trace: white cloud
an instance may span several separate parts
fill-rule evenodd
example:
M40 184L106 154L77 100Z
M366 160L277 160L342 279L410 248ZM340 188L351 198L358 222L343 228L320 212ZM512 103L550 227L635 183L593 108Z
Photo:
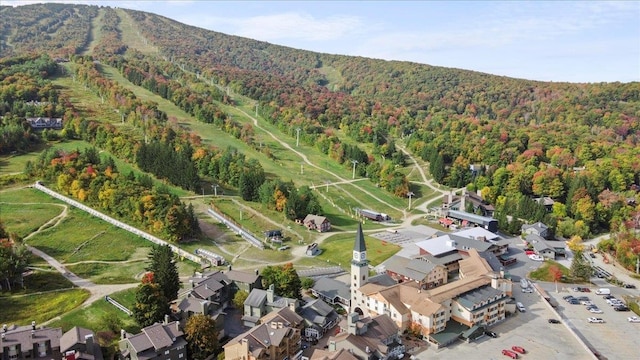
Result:
M188 19L184 18L178 20L198 26L235 35L264 41L275 42L283 40L326 41L340 38L360 32L364 22L356 16L337 15L320 18L304 13L290 12L277 14L253 16L245 18L226 18L203 15L197 16L189 15Z

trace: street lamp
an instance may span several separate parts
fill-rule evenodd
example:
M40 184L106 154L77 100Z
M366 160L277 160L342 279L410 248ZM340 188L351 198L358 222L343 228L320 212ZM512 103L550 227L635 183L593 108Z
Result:
M410 190L407 194L407 195L409 198L409 208L407 209L411 210L412 196L416 195L412 192Z
M217 184L212 184L212 188L214 189L214 196L218 197L217 196L217 189L219 185Z
M356 160L351 160L351 161L353 164L352 179L355 179L355 174L356 164L359 162Z
M296 141L296 147L299 147L299 137L301 129L302 128L297 128L296 130L297 134Z

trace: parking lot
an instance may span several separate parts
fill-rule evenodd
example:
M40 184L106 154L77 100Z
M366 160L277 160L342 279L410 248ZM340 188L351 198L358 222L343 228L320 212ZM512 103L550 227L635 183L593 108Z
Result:
M559 302L558 310L564 321L589 343L592 348L608 359L640 359L640 353L637 342L640 334L640 323L629 323L627 318L636 314L629 311L624 312L615 311L613 307L607 303L603 297L592 292L574 292L571 287L564 287L558 293L549 290L549 294ZM587 310L585 305L577 304L573 306L562 298L567 295L580 296L587 296L593 304L604 312L600 314L593 314ZM588 323L587 318L594 317L602 318L606 323ZM622 299L621 294L613 293L618 299ZM615 291L621 291L621 289L611 288Z
M457 342L446 348L436 350L432 347L416 355L416 359L453 359L457 358L480 359L501 359L507 357L501 354L502 349L510 349L512 345L523 346L528 352L519 358L542 359L594 359L578 341L564 324L548 324L548 318L558 318L537 293L521 293L518 285L514 285L514 297L525 306L527 311L523 313L518 313L490 329L498 334L497 338L484 337L472 343Z

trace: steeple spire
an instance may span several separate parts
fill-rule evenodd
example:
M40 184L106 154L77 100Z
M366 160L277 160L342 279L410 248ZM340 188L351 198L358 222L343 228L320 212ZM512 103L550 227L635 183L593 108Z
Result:
M362 225L359 221L358 226L358 230L357 230L355 242L353 251L361 253L366 251L366 246L362 229Z

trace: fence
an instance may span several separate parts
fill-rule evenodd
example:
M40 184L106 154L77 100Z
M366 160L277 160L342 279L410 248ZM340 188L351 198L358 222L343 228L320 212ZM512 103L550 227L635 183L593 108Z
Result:
M113 305L122 311L126 313L130 316L133 314L131 310L130 310L107 295L106 297L105 295L105 300Z
M256 237L232 221L228 219L222 214L217 212L210 208L207 210L210 215L225 225L230 229L238 234L252 245L264 251L264 245L261 240Z
M79 202L53 191L42 185L40 181L37 181L33 187L51 196L101 219L152 242L159 245L168 245L172 251L182 257L198 263L204 263L204 259L179 248L178 247L152 235L108 216Z

